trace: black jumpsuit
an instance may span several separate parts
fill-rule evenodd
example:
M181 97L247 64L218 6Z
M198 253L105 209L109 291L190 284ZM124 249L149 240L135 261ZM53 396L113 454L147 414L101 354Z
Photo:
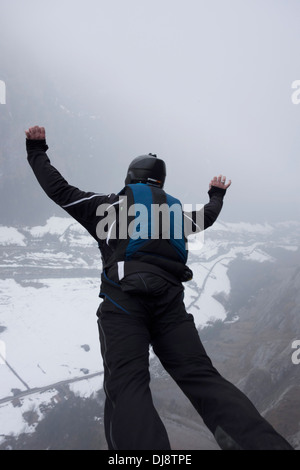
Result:
M101 295L104 299L97 312L102 356L104 364L104 388L106 396L105 411L105 431L109 450L169 450L170 445L166 430L153 404L149 384L149 349L150 345L166 370L189 399L212 433L222 449L261 450L291 450L289 443L263 418L245 395L232 384L223 378L213 366L203 347L192 316L185 311L183 284L171 276L159 277L160 292L156 294L133 295L120 289L117 279L102 273ZM70 185L51 164L46 152L48 148L45 141L27 140L28 160L38 181L48 196L87 229L99 244L103 263L112 255L113 246L97 239L97 225L101 217L96 215L98 206L102 204L115 204L119 198L117 194L104 195L82 191ZM225 190L213 186L209 192L210 200L204 207L204 229L212 225L220 213ZM150 273L149 282L154 283L159 273Z

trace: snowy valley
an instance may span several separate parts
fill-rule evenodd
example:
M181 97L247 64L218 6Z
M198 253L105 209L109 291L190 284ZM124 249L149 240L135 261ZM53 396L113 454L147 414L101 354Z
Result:
M102 428L103 407L102 376L103 370L96 321L101 263L97 244L79 224L70 218L51 217L44 226L24 227L0 227L1 272L0 277L0 341L2 345L0 360L0 444L5 448L15 448L11 438L21 435L33 435L47 413L71 397L87 399L101 395L96 422ZM190 243L189 265L195 276L185 287L185 300L188 312L192 313L205 346L213 361L227 377L244 390L270 419L283 428L284 435L298 446L300 438L300 414L294 413L293 425L289 427L289 419L299 386L300 368L291 362L291 342L300 338L299 317L299 256L300 222L269 224L225 223L221 221L206 231L203 247L197 252L196 241ZM150 356L154 400L169 429L174 448L218 448L200 421L196 421L184 397L178 393L152 352ZM280 312L272 317L270 312L281 301ZM283 396L288 415L283 413L281 400ZM280 413L271 416L280 402ZM268 392L262 397L262 389Z

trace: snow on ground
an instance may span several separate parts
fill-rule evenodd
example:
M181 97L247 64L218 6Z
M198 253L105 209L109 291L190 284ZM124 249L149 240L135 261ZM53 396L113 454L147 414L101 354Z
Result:
M225 223L215 222L214 229L220 232L223 231L233 232L238 233L236 232L251 234L253 233L268 234L274 231L274 227L268 223L262 224L257 224L245 222L233 223L227 222Z
M93 237L89 234L83 226L76 222L68 227L68 229L59 237L59 241L63 243L68 243L69 246L76 247L80 247L91 246L95 244L96 242Z
M70 390L76 395L85 398L91 397L95 396L96 391L102 388L103 384L103 374L100 376L98 376L83 380L71 383L69 386Z
M102 362L100 356L98 334L95 314L99 304L98 292L99 288L99 281L94 278L73 278L69 279L37 279L44 287L23 287L12 279L0 280L0 298L1 326L6 328L1 335L1 339L6 345L6 360L16 371L30 388L39 387L76 376L82 376L87 369L91 374L102 369ZM7 396L7 384L0 380L0 397ZM0 367L0 377L4 372L5 366ZM90 346L88 352L83 347L84 343ZM18 388L22 389L21 381Z
M64 218L54 216L49 218L44 226L36 226L32 228L26 230L34 237L42 237L47 234L54 235L61 235L72 225L76 223L73 218Z
M58 241L63 244L68 244L68 246L78 247L91 246L96 243L96 242L87 231L83 226L73 219L69 217L62 218L53 216L48 219L45 225L41 226L37 226L30 228L23 229L28 232L32 237L37 238L41 238L47 235L55 235L59 237Z
M52 279L43 279L31 280L31 286L23 286L12 279L0 280L0 326L5 329L0 336L6 347L6 364L0 364L0 398L13 397L18 390L24 393L31 389L47 387L58 382L71 380L78 377L83 378L87 375L101 372L103 368L98 336L96 311L100 301L98 297L99 287L99 278L74 278ZM23 413L33 409L37 412L40 420L42 416L39 406L49 405L57 390L47 392L43 391L18 398L18 406L14 405L14 399L0 404L0 442L9 434L17 435L22 432L33 432L35 426L28 426ZM70 384L70 389L80 396L90 396L102 387L103 377L97 375L96 377ZM31 287L36 283L36 287Z
M198 280L198 298L195 294L195 290L187 285L185 292L185 301L188 312L193 314L195 323L198 328L206 325L208 321L219 319L225 320L227 313L223 305L213 297L217 294L222 293L229 295L230 291L230 283L227 274L228 266L223 258L221 258L205 264L205 266L199 263L192 263L190 266L194 274L194 279ZM199 282L200 278L203 282Z
M11 396L12 394L12 390L14 389L18 389L23 391L27 390L26 389L25 385L21 382L17 376L13 374L13 373L7 365L1 361L0 368L0 400L2 397ZM0 426L0 431L1 429L1 424Z
M220 293L224 296L229 296L231 287L227 273L230 262L238 256L242 255L244 260L250 260L259 262L270 261L275 261L272 257L265 253L261 248L260 243L255 243L248 246L237 245L227 248L226 252L216 257L216 250L220 249L220 244L224 250L223 244L218 241L213 244L209 241L202 250L200 259L193 258L189 264L190 268L192 269L197 287L195 288L192 283L186 285L185 292L185 300L188 312L193 314L197 328L205 326L209 322L217 320L226 320L227 312L223 305L214 297ZM212 244L215 247L210 251Z
M17 229L12 227L0 226L0 245L4 246L11 245L26 246L25 239L26 241L26 237L20 233Z
M0 437L11 433L18 434L23 431L30 432L34 429L26 424L23 413L34 408L41 418L40 405L51 403L58 392L50 387L64 380L74 393L84 397L91 396L102 387L103 375L89 376L103 371L98 335L96 312L99 305L99 277L94 277L102 263L97 249L92 247L95 242L82 226L70 218L50 217L44 226L20 229L0 226L0 248L2 252L0 288L0 341L5 342L7 363L0 365ZM267 224L233 224L218 222L205 233L204 246L201 239L192 240L189 264L194 273L194 279L185 285L185 303L188 311L193 314L198 328L216 319L226 320L227 313L220 299L229 296L231 287L228 275L229 264L236 258L261 262L275 260L264 251L264 243L294 251L298 249L300 223L281 223L277 227ZM31 394L14 397L17 390ZM274 236L276 230L281 230L279 237ZM150 359L155 355L150 348ZM287 232L291 236L290 241L286 239ZM42 238L52 235L52 240ZM45 386L43 391L34 391ZM83 379L74 383L75 378ZM92 275L87 276L89 268ZM18 399L18 406L13 405Z
M57 389L52 388L41 392L40 391L0 404L0 444L4 441L6 436L11 435L18 435L22 433L30 433L34 432L36 426L43 417L43 410L52 406L59 401L58 393ZM97 391L103 387L103 375L97 376L69 384L70 392L83 398L94 397ZM33 425L29 425L26 419L26 413L31 413L35 413L35 421Z
M25 433L30 433L34 431L36 424L29 426L24 418L24 413L34 411L40 420L42 416L39 406L50 402L53 397L57 394L57 390L50 390L41 394L37 393L33 395L22 397L19 401L18 406L15 406L10 402L5 403L0 405L0 443L4 440L6 435Z

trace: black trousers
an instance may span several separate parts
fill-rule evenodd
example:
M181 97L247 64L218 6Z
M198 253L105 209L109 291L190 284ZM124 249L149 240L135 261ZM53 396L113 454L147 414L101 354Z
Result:
M183 286L169 284L162 295L157 296L131 295L121 291L117 284L107 284L101 287L104 298L97 311L102 356L104 364L104 387L106 398L104 422L106 438L109 450L167 450L171 449L166 430L153 404L149 383L149 345L152 344L153 349L165 369L176 382L200 415L222 449L261 450L292 450L292 448L259 413L247 397L231 383L223 378L213 366L200 340L192 315L186 312L183 300Z

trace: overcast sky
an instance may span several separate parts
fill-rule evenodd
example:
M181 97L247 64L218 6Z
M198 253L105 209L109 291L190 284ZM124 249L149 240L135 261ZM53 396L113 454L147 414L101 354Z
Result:
M223 221L269 221L299 219L300 193L299 189L300 165L300 105L292 103L292 83L300 78L300 2L295 0L17 0L0 0L0 22L1 34L7 44L14 44L14 50L35 62L49 79L59 84L70 106L98 117L99 127L105 127L112 144L95 164L99 166L99 191L111 193L112 170L120 187L129 161L139 154L152 152L165 159L167 166L166 191L188 203L205 203L208 184L212 177L221 173L233 180L227 194L222 214ZM54 136L48 135L48 141L55 140ZM110 173L110 179L105 174L106 167ZM87 180L84 190L90 190Z

